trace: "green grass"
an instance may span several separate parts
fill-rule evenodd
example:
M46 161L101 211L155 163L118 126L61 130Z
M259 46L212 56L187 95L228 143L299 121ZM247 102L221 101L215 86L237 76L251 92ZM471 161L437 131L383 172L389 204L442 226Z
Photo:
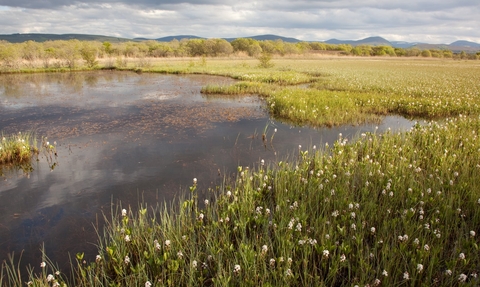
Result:
M4 170L15 169L20 169L27 173L33 171L32 161L34 161L38 156L41 151L44 154L51 169L54 169L56 165L56 159L57 155L56 148L56 142L52 144L48 142L46 137L43 137L40 146L38 145L36 135L32 132L20 132L16 134L6 135L1 132L0 141L0 175L3 175Z
M7 135L1 135L0 142L0 166L9 165L17 165L27 163L29 163L34 155L38 153L37 141L33 133L17 133L19 134Z

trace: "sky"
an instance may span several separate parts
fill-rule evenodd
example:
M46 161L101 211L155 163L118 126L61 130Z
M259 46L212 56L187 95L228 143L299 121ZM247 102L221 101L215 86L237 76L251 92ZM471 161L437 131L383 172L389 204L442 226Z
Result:
M40 33L63 34L73 33L102 35L129 38L142 37L152 39L168 36L183 35L193 35L208 38L233 38L269 34L273 34L308 41L323 41L334 38L345 40L357 40L372 36L380 36L390 41L422 42L436 44L442 43L448 44L458 40L465 40L480 43L480 0L383 0L301 0L297 1L273 0L146 0L0 0L0 34L27 33Z

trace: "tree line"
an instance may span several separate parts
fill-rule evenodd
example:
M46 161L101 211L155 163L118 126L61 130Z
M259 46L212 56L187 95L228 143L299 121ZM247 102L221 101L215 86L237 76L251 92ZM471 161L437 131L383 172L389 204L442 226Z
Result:
M97 65L99 59L109 59L116 62L111 65L120 66L125 63L125 58L135 58L140 59L154 57L195 57L199 56L214 57L237 55L247 55L251 57L259 57L263 54L284 56L319 53L330 53L343 55L362 56L420 57L471 59L480 59L480 51L475 54L461 53L454 53L450 50L409 48L396 48L384 45L380 46L363 45L355 46L347 44L331 44L320 42L304 42L292 43L279 40L257 40L250 38L239 38L229 42L223 39L216 39L175 39L169 42L160 42L153 40L138 42L113 43L109 42L69 40L60 40L41 42L29 41L21 43L11 43L4 41L0 41L0 68L5 69L12 69L41 67L46 68L57 68L64 67L73 69L83 61L83 65L91 68Z

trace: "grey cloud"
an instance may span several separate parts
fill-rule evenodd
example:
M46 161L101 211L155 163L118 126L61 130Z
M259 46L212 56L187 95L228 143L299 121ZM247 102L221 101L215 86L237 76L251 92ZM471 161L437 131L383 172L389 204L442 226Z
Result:
M217 0L182 0L178 1L174 0L163 0L159 1L153 0L139 0L133 2L129 0L84 0L80 1L76 0L70 0L66 1L60 0L44 0L40 1L22 0L0 0L0 6L16 7L34 9L57 9L63 7L84 5L121 4L129 5L135 7L150 7L152 8L165 6L182 4L186 3L194 5L213 5L226 3L225 1Z
M136 37L156 38L166 36L182 34L191 34L209 38L216 37L242 37L263 34L275 34L307 40L326 40L330 38L355 39L378 35L394 40L418 41L428 39L438 42L452 42L458 39L465 39L480 42L480 33L475 28L479 26L480 5L474 1L463 0L446 3L435 3L431 0L415 1L410 0L380 3L372 0L366 0L360 3L351 0L329 1L252 1L248 0L230 5L228 1L209 0L199 1L160 1L142 0L133 4L118 0L97 1L93 0L64 2L56 0L35 1L17 0L14 5L12 0L0 0L0 34L23 33L54 33L58 34L71 33L98 34L131 38ZM2 5L12 7L4 9Z

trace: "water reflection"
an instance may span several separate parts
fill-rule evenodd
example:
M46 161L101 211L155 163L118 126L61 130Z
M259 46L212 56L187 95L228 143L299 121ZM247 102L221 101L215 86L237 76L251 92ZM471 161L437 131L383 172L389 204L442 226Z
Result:
M68 263L68 253L85 252L94 259L96 236L94 226L101 227L101 214L110 212L112 202L122 201L124 205L136 207L139 199L153 204L178 197L191 183L192 178L198 178L200 191L220 183L224 176L233 175L238 165L252 166L263 159L267 162L285 158L297 151L299 145L306 147L331 143L338 138L338 134L351 138L362 132L375 131L374 125L336 127L329 129L314 129L293 127L269 119L260 100L254 97L230 98L203 97L199 91L202 86L212 82L227 83L233 81L227 78L199 76L178 76L114 72L113 71L63 74L0 75L0 129L8 133L34 129L40 135L57 142L58 166L52 171L45 155L40 154L39 161L34 163L33 171L27 175L20 171L7 173L0 180L0 257L6 259L9 252L25 250L23 263L37 266L40 261L40 246L44 241L47 254L64 266ZM377 127L379 133L388 128L409 128L413 123L398 117L389 117ZM271 137L273 129L277 129L272 145L264 145L261 135L267 125ZM15 87L5 87L13 82Z

